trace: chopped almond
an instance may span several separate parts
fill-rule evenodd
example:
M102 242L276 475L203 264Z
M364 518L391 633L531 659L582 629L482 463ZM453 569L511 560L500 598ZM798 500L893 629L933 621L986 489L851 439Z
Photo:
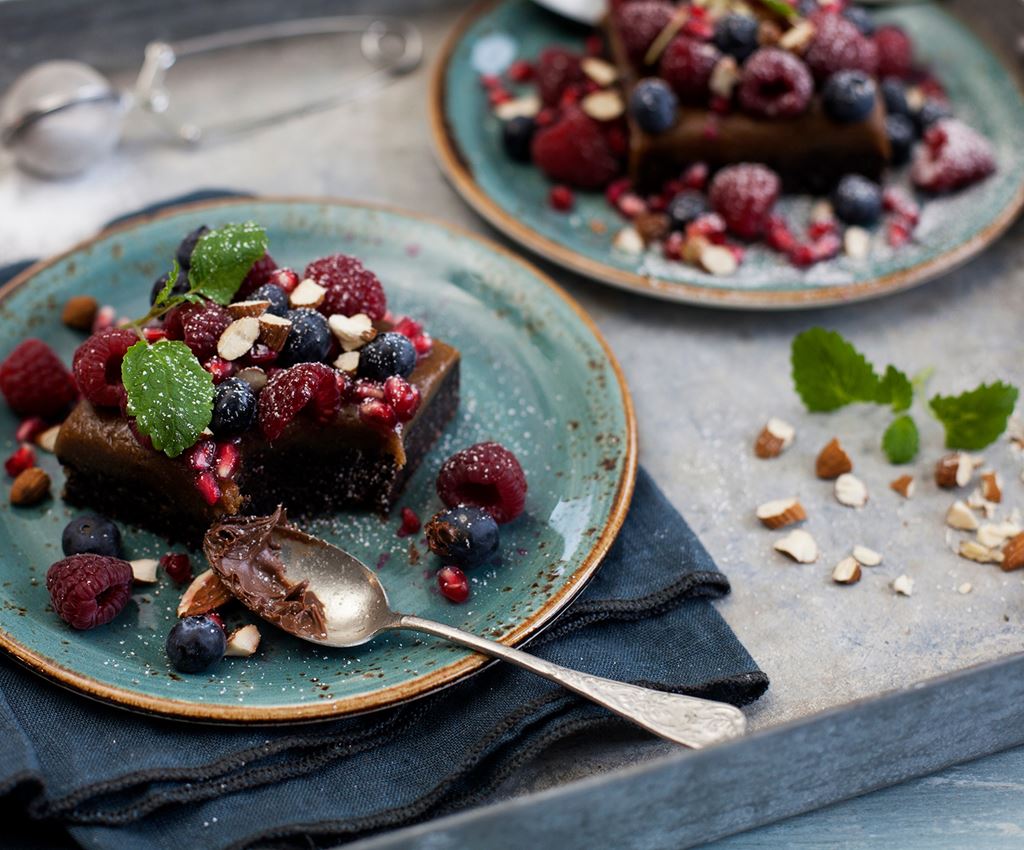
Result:
M757 518L767 527L771 529L778 529L804 520L808 517L803 507L797 499L781 499L767 502L759 506L756 511Z
M834 479L853 470L853 465L849 456L842 447L837 438L833 438L820 452L816 461L816 475L820 478L828 480Z

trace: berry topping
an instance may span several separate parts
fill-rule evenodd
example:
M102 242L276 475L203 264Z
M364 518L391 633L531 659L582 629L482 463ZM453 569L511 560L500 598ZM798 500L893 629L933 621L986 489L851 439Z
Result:
M899 114L892 114L886 117L885 124L886 132L890 145L893 165L902 165L909 161L916 134L914 124L907 116Z
M740 14L728 14L718 19L715 24L713 40L721 52L733 56L739 62L746 60L758 47L758 22L754 17Z
M843 177L835 188L831 199L836 216L845 224L869 227L877 223L882 213L882 192L878 184L860 175L851 174Z
M347 255L335 254L315 260L306 267L305 277L312 279L327 289L324 301L318 309L327 316L339 313L349 317L363 312L376 322L382 320L387 312L386 298L380 282L374 273L366 269L358 259Z
M568 86L582 81L584 77L580 64L580 57L568 50L558 47L549 47L542 51L537 61L536 74L537 85L542 102L547 106L553 107L558 105L564 92Z
M816 34L803 57L816 80L823 81L840 70L857 70L869 75L875 74L878 68L878 51L874 42L863 35L854 23L839 15L827 13L815 15Z
M587 116L579 107L568 107L558 120L536 132L532 145L532 160L553 181L585 189L596 189L602 187L619 174L620 164L599 124Z
M937 122L926 130L922 144L917 147L911 169L911 179L918 188L935 193L945 192L964 187L985 178L995 170L995 161L992 147L986 138L959 120L946 118Z
M560 184L553 185L549 192L549 204L555 210L561 212L567 212L573 209L575 202L575 198L571 189L567 186Z
M616 26L629 59L638 68L644 64L645 55L654 41L669 23L675 14L675 10L672 4L663 0L637 0L626 5L620 6L614 13Z
M175 315L181 326L182 339L199 360L206 360L217 353L217 344L221 335L233 321L227 310L215 304L206 304L186 305Z
M769 216L780 193L781 183L779 177L764 165L745 163L724 168L715 175L709 189L709 197L712 207L723 218L728 229L740 237L752 239L764 232Z
M702 192L694 190L683 190L675 195L669 203L666 210L673 230L682 230L698 217L709 211L707 199Z
M485 509L500 523L506 523L518 517L524 509L527 491L527 481L522 468L514 454L496 442L482 442L450 456L441 467L437 480L437 492L444 503L450 507L457 505L471 505Z
M836 122L845 123L855 123L865 120L871 113L874 108L877 88L873 79L862 71L846 70L835 73L829 77L824 87L822 95L822 105L827 116Z
M913 47L909 37L901 28L894 26L883 26L878 28L874 35L873 39L877 52L877 72L880 76L906 78L910 76L913 68Z
M410 507L403 507L400 512L401 520L401 524L397 532L398 537L406 537L417 533L421 530L422 524L418 515Z
M378 335L361 349L357 372L358 377L376 381L384 381L392 375L397 375L406 379L410 376L415 367L417 359L416 351L408 337L396 332L387 332Z
M278 285L271 283L267 283L257 288L248 296L248 300L261 300L271 302L266 312L282 317L289 311L289 301L288 294Z
M130 564L117 558L91 554L76 554L52 565L47 572L46 583L54 610L61 618L75 629L86 630L109 622L123 610L130 598L133 575Z
M183 238L176 251L176 259L179 266L182 271L186 271L190 268L191 258L197 243L202 236L209 232L209 228L205 225L201 225ZM185 277L187 281L187 275L181 275Z
M171 295L183 295L190 290L190 284L186 273L182 272L178 276L171 290ZM153 304L166 285L169 279L169 274L165 273L156 279L152 286L150 294L150 304Z
M30 338L20 343L0 365L0 389L9 406L20 416L54 417L64 412L78 394L71 375L57 356L47 344L38 339Z
M393 431L398 423L398 418L393 408L384 401L368 398L361 402L358 409L358 413L361 421L378 430L385 433Z
M843 10L843 17L856 26L862 35L868 36L872 36L875 32L877 26L873 17L870 12L862 7L851 5Z
M813 89L813 81L806 65L798 58L786 51L774 48L763 48L754 53L743 66L738 91L738 98L741 107L750 114L771 119L794 117L803 113L809 105Z
M22 472L36 465L35 451L29 446L23 444L17 449L5 460L4 467L6 472L10 477L15 478Z
M235 366L233 362L224 359L218 356L214 356L202 363L204 369L212 374L214 383L218 384L230 377L234 374Z
M228 378L217 385L214 398L212 417L208 428L218 436L230 436L243 433L255 424L257 416L257 398L252 386L240 378Z
M536 127L536 123L532 117L526 116L517 116L505 122L502 126L502 139L505 150L510 159L519 162L528 163L531 159L531 144Z
M293 323L280 353L280 363L287 365L306 362L318 362L326 359L331 349L332 335L326 318L315 310L308 308L300 308L286 312L285 318Z
M636 123L646 132L654 134L665 132L675 124L678 102L676 95L666 82L658 78L649 78L640 81L634 88L629 97L629 112Z
M186 617L175 624L168 635L166 643L166 653L173 667L180 672L187 673L201 672L223 658L226 648L226 640L225 631L218 621L208 614Z
M211 469L214 465L216 449L214 441L209 439L200 439L189 449L185 453L185 457L190 468L196 471L202 471Z
M211 506L216 505L220 500L222 493L220 486L215 475L209 471L204 471L197 476L195 481L196 487L205 502Z
M293 270L289 268L277 268L267 276L267 283L275 286L287 293L291 293L298 285L300 281L297 273Z
M386 378L384 385L384 399L393 409L399 422L406 422L412 419L419 407L421 399L419 390L397 374Z
M499 544L499 531L497 523L487 511L476 507L460 505L438 513L425 526L427 544L430 550L444 560L463 568L476 567L492 558L497 552Z
M894 77L888 77L881 81L880 87L887 113L893 115L910 116L910 108L908 103L906 86L901 80Z
M321 363L302 363L274 374L259 395L259 422L261 430L268 440L274 440L281 436L285 428L306 408L317 422L326 423L335 415L340 405L340 393L334 370Z
M65 556L80 554L92 554L116 558L123 558L122 540L120 531L117 525L107 518L97 515L83 515L72 520L66 525L62 533L62 549Z
M468 600L470 593L469 582L463 571L456 566L444 566L437 572L437 579L439 590L444 597L453 603L460 604Z
M76 350L73 361L73 372L80 391L94 405L104 407L119 407L126 394L121 377L121 363L126 351L140 339L128 329L109 328L90 337Z
M50 426L45 420L37 416L33 416L25 419L21 422L15 432L15 440L20 443L30 443L35 441L36 437L48 429Z
M712 72L721 55L713 45L679 34L670 42L661 59L659 70L661 75L669 84L682 101L697 103L706 102L709 91L708 86Z
M262 258L255 262L240 286L236 296L240 301L249 297L253 291L267 282L272 273L277 270L277 264L269 254L265 254Z
M240 458L240 452L236 441L224 441L217 445L215 460L216 460L216 470L217 476L221 479L231 479L237 470L238 465Z
M919 135L923 135L926 129L941 119L952 117L952 112L948 104L943 101L932 99L928 99L912 116L914 122Z
M167 553L159 558L159 564L173 581L177 584L182 584L191 580L193 574L191 562L187 553Z

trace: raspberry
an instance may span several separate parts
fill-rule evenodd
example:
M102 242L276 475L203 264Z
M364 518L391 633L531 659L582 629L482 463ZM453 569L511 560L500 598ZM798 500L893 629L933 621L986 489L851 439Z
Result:
M38 339L30 338L20 343L0 365L0 389L9 406L19 415L28 416L55 417L64 411L76 397L77 391L71 375L60 360L47 344Z
M61 618L75 629L86 630L109 622L123 610L130 598L133 575L130 564L121 559L91 554L77 554L52 564L47 573L46 582L54 610Z
M715 175L709 188L709 199L712 206L724 219L728 229L740 237L752 239L764 232L770 214L779 195L781 182L778 176L765 166L747 163L724 168Z
M629 59L637 67L643 65L645 55L657 36L664 30L674 15L675 11L671 3L660 0L640 0L618 8L615 13L615 23Z
M333 254L314 261L305 268L305 278L311 278L327 289L324 301L318 309L323 315L342 314L349 317L363 312L374 321L381 321L387 310L386 298L380 281L373 272L365 268L357 258L343 254Z
M568 50L558 47L548 47L538 57L536 69L536 80L541 100L546 106L553 107L558 105L564 92L568 86L582 81L584 77L580 64L580 57Z
M902 78L906 78L911 75L913 66L913 45L908 35L898 27L892 25L879 27L874 36L874 44L877 50L878 62L877 72L880 77L892 76Z
M265 254L262 258L255 262L240 286L236 296L236 300L242 300L269 280L272 273L279 267L269 254Z
M813 80L807 66L799 59L790 53L776 48L765 48L757 51L744 63L738 90L738 97L741 108L754 115L771 119L795 117L803 113L809 105L813 89Z
M876 74L879 62L878 51L875 42L863 35L855 24L840 15L824 12L814 16L814 22L817 28L814 38L804 55L804 59L816 79L821 83L835 72L843 70L860 70L872 76Z
M469 598L470 592L468 580L464 572L458 566L445 566L440 569L437 574L438 587L442 595L451 602L458 604L463 603Z
M929 192L938 193L951 191L974 183L990 175L996 168L993 150L987 139L972 128L957 119L942 119L928 128L924 135L923 142L916 150L911 170L911 178L915 186Z
M73 370L79 389L88 400L96 406L109 407L119 407L125 394L121 376L121 363L126 351L140 339L128 329L109 328L90 337L76 350L73 361Z
M340 405L340 393L333 369L321 363L301 363L279 372L271 377L259 395L259 426L268 440L274 440L281 436L288 424L307 408L317 422L326 423L334 416Z
M191 579L193 574L191 562L187 553L169 553L162 556L159 560L160 565L171 579L177 584L181 584Z
M442 466L437 479L437 493L447 506L468 505L479 507L489 512L497 523L506 523L520 515L524 509L527 490L527 482L522 468L514 454L496 442L485 442L474 445L451 456Z
M35 453L31 447L27 445L22 445L6 459L4 466L5 470L10 477L15 478L23 471L36 465Z
M708 43L695 40L684 35L678 35L669 44L660 60L660 74L672 87L682 101L701 103L707 101L711 72L721 56L717 48Z
M553 181L584 189L599 189L620 173L620 161L614 156L598 123L590 118L578 107L567 108L559 120L551 126L538 129L532 143L532 157L535 164Z
M195 355L202 361L217 354L217 344L221 335L231 323L231 315L224 308L214 304L186 305L179 315L182 332L182 338Z

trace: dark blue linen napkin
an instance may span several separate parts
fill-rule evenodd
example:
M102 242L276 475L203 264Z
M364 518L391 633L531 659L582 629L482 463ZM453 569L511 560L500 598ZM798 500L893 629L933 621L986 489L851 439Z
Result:
M131 714L64 691L0 655L0 799L5 809L64 828L85 848L157 850L323 846L486 803L503 780L544 749L572 734L627 728L630 724L534 675L498 664L440 693L381 713L320 724L265 728L200 726ZM729 585L695 535L642 469L630 510L618 538L592 582L560 618L530 644L530 651L551 661L616 679L743 704L759 698L769 681L708 601L728 593Z

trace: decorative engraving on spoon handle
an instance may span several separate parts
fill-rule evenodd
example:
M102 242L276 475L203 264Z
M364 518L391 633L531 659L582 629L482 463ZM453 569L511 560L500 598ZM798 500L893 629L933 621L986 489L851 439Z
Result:
M398 628L423 632L461 644L487 655L505 660L552 680L628 719L657 735L692 748L699 748L742 735L746 725L745 717L739 709L727 704L695 697L649 689L572 670L467 632L439 623L404 614L398 621Z

